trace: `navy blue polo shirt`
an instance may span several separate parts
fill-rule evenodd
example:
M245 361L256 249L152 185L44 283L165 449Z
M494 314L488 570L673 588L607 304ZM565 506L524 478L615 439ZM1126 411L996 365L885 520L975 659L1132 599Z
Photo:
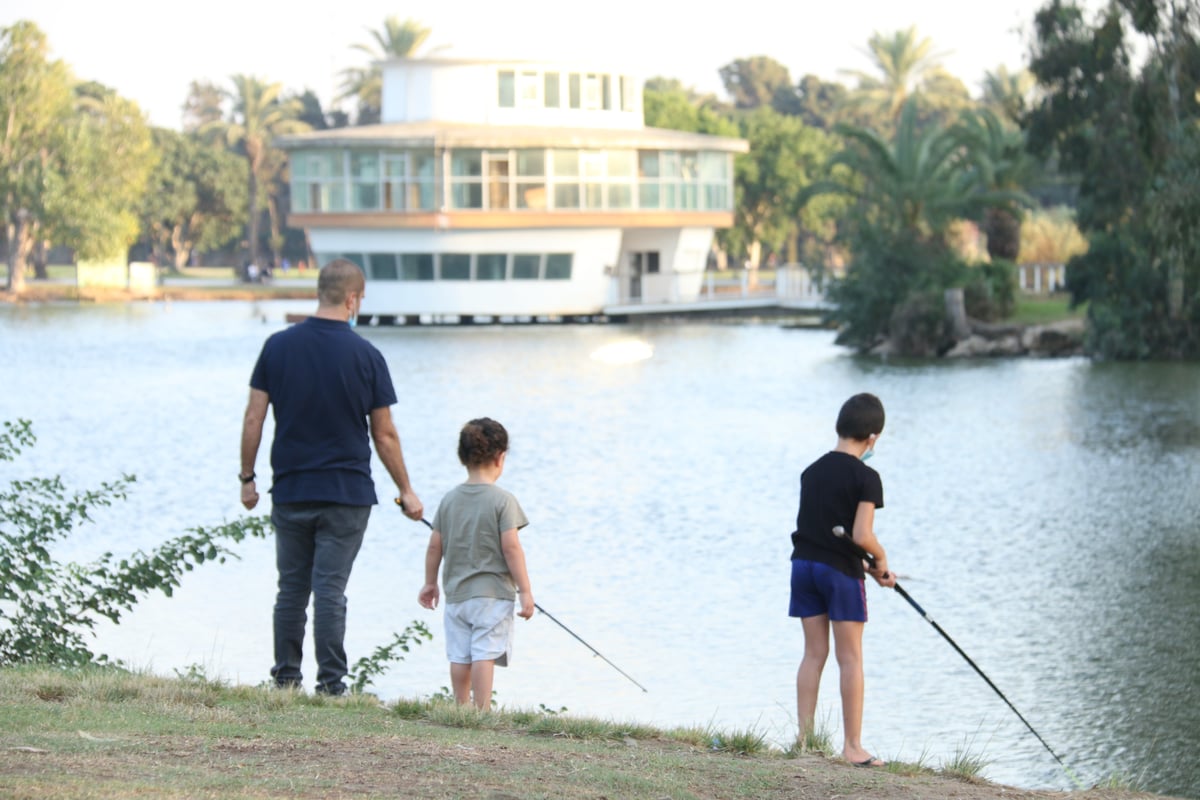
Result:
M250 378L250 387L266 392L273 409L275 432L271 453L273 476L272 494L274 503L329 502L350 505L373 505L378 501L370 471L369 415L372 410L391 406L397 400L386 362L377 348L353 331L346 322L313 317L267 338Z

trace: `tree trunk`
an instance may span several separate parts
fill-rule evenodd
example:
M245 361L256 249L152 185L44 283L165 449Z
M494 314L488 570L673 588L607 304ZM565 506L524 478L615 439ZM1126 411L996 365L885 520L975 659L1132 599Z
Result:
M258 265L259 210L257 205L258 187L258 180L252 162L250 166L248 189L248 207L249 211L248 236L248 249L250 262Z
M183 233L183 225L177 224L172 228L171 237L172 248L174 252L173 264L174 264L176 271L182 272L182 268L186 267L191 254L192 243L185 240Z
M279 197L275 192L268 195L268 209L271 233L269 242L272 252L272 268L277 270L281 268L282 258L282 249L284 242L284 236L281 229L281 215L278 206Z
M1019 254L1020 244L1021 218L1007 209L991 208L985 212L984 229L987 241L987 250L991 260L1003 259L1015 262Z
M952 337L956 342L965 340L972 334L965 310L964 292L962 288L951 288L944 291L944 298L946 315Z
M25 289L25 278L28 262L28 258L33 246L32 226L29 211L19 208L8 220L7 229L9 249L7 290L15 294L21 294Z

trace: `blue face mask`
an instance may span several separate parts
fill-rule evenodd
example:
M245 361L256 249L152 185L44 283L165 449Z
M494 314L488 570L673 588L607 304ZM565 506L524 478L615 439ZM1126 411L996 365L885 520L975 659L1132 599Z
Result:
M357 314L352 316L348 319L348 323L351 329L356 328L357 322Z
M864 452L860 458L861 461L865 462L869 460L873 456L874 452L873 448Z

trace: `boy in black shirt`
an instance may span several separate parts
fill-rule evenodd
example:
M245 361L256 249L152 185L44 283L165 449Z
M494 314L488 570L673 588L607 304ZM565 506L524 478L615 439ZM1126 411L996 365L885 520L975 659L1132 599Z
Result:
M884 410L879 398L864 392L849 398L840 410L836 426L838 447L815 461L801 475L800 503L793 540L790 616L802 619L806 649L797 674L797 707L801 742L807 732L813 731L820 677L828 656L831 627L839 666L844 735L843 758L858 766L871 767L885 765L864 749L861 739L864 688L862 638L867 618L863 562L846 541L832 533L836 526L852 533L853 542L875 557L875 566L868 571L880 586L893 587L896 578L889 573L886 553L873 532L874 509L883 507L882 485L878 473L863 463L871 454L884 425Z

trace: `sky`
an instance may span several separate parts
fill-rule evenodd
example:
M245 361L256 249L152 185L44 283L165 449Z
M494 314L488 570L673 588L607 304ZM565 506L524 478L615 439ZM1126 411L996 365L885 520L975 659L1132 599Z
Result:
M367 0L285 4L248 0L210 0L200 3L171 3L125 0L0 0L0 27L22 19L34 21L48 36L52 56L68 63L77 78L104 83L140 105L155 125L178 129L190 81L205 80L228 87L231 74L249 74L294 90L313 89L328 111L336 94L341 69L366 66L368 57L351 46L370 41L368 30L378 29L389 14L412 17L433 30L427 46L447 48L438 54L475 58L536 59L578 58L645 77L677 78L686 86L724 96L718 69L734 60L764 54L787 66L794 81L808 73L853 84L843 71L871 69L864 52L872 32L890 33L915 26L920 36L931 39L945 67L977 95L984 72L1005 65L1011 72L1026 63L1033 15L1045 0L980 3L951 0L822 0L818 2L767 0L680 3L663 0L603 0L588 5L574 0L442 0L415 4Z

